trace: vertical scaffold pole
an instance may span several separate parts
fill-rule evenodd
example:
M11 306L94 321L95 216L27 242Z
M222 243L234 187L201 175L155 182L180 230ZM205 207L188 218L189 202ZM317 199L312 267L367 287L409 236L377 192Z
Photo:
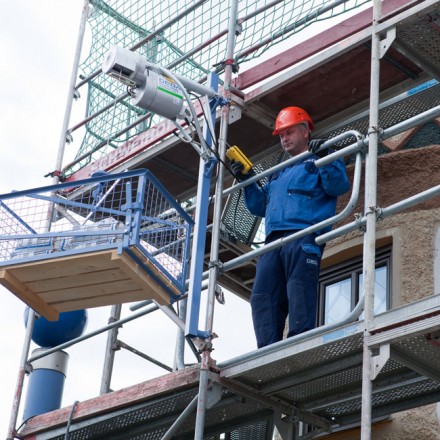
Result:
M14 396L13 403L8 430L7 439L5 440L12 440L16 438L15 433L15 429L17 422L18 414L21 398L25 374L26 372L26 366L30 348L35 319L35 311L29 308L25 337L23 345L19 371Z
M67 96L66 105L62 128L60 136L58 151L56 162L55 171L61 171L66 141L66 137L71 114L73 101L75 96L75 85L78 73L80 59L84 37L87 20L89 12L89 0L84 0L82 14L75 52L68 92ZM59 176L55 174L53 184L57 184L59 181Z
M219 267L218 262L220 234L220 224L221 220L224 168L220 164L217 178L215 193L216 194L214 208L210 260L208 292L205 327L209 334L212 334L214 312L215 294ZM202 354L199 388L199 393L194 440L203 440L206 408L206 399L209 377L209 368L211 352L210 348L211 342L209 337L208 345ZM224 82L224 97L229 103L233 68L233 63L238 7L238 0L231 0L230 5L230 12ZM229 114L229 104L225 104L222 108L219 142L219 154L222 161L225 160Z
M118 327L114 327L108 331L107 336L107 341L105 353L103 372L101 378L100 395L106 394L110 392L111 378L114 364L115 352L117 340L119 329ZM120 320L121 315L122 305L121 304L117 304L112 306L109 320L109 324Z
M81 53L89 10L89 0L84 0L82 12L76 46L74 59L72 67L67 97L62 129L61 130L54 172L52 174L52 184L55 185L59 183L61 175L61 170L64 156L67 131L71 115L73 101L75 96L75 85L79 67ZM51 226L53 210L53 203L51 203L48 208L47 215L47 230L50 230Z
M381 0L373 0L373 14L370 94L370 118L368 138L369 142L369 148L366 157L365 206L364 210L367 217L366 230L364 237L363 271L364 281L363 287L365 296L363 354L362 395L361 440L371 440L372 404L372 355L367 342L369 333L374 319L375 260L377 183L377 156L379 133L379 91L380 69L380 37L378 33L379 20L381 16Z

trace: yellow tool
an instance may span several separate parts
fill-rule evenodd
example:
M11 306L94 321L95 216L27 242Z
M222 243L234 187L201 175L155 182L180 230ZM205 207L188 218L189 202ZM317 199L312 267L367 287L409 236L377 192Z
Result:
M253 165L252 163L243 153L237 146L232 146L226 151L226 155L229 160L239 162L243 164L243 168L241 171L242 174L247 174L252 167Z

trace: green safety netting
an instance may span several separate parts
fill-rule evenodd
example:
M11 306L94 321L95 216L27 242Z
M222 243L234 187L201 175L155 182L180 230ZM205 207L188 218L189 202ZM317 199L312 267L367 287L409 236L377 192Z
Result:
M231 2L219 0L201 1L169 0L90 0L90 11L88 22L92 32L92 43L90 53L80 67L81 77L87 79L87 102L86 117L97 114L87 122L85 135L75 160L64 169L64 174L68 176L114 149L132 137L160 121L160 117L153 115L131 105L129 97L116 102L117 97L126 94L126 87L108 76L101 74L96 75L108 50L115 45L131 48L139 46L136 50L150 61L171 70L175 73L203 83L208 72L215 70L221 74L224 68ZM321 0L283 1L279 0L270 2L242 0L238 2L238 19L235 29L237 37L234 47L234 59L239 67L248 61L259 57L272 47L320 20L325 20L350 11L372 0L326 1Z

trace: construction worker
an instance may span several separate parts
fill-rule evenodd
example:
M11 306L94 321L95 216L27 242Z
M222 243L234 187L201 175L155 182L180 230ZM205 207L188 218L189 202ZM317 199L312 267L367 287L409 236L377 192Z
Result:
M347 176L344 161L340 159L319 168L315 167L315 160L327 154L327 150L322 152L318 151L324 140L310 140L310 135L314 127L313 121L305 110L293 106L282 109L276 119L273 135L279 135L282 147L291 157L309 151L312 155L305 155L303 160L269 176L267 184L261 187L254 183L245 187L245 201L248 209L254 216L265 217L266 243L285 237L335 215L337 197L349 190L350 186ZM324 246L318 246L314 241L318 235L332 228L329 226L320 231L292 241L260 256L256 268L256 275L251 294L251 305L253 322L258 348L269 345L282 339L287 316L288 316L288 338L316 327L318 286L321 258ZM250 174L242 175L243 165L238 162L231 162L231 169L238 180L246 179Z

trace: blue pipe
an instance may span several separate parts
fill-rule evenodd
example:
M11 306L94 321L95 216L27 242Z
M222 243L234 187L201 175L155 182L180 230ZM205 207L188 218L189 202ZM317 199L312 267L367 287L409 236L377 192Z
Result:
M32 363L32 372L30 373L26 399L23 414L23 422L34 416L46 413L60 408L63 392L69 354L63 351L57 351L37 360ZM33 355L44 350L42 347L31 352Z

